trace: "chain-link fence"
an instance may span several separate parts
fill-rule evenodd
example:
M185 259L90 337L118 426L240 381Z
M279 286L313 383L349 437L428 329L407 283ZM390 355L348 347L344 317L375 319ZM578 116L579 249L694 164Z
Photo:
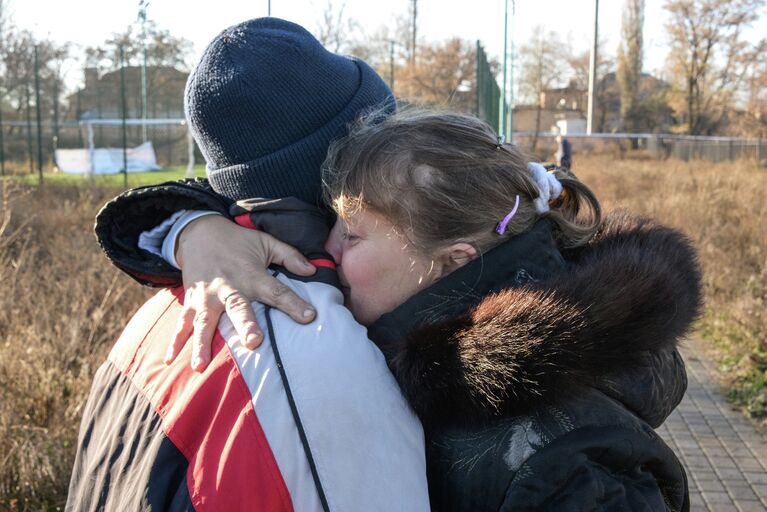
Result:
M164 167L182 165L188 161L187 152L186 128L177 121L183 117L183 93L188 74L184 60L187 50L183 40L174 40L172 35L161 30L157 33L164 37L151 39L142 59L141 45L130 31L105 41L103 45L74 53L69 47L46 40L38 40L24 31L12 32L14 47L9 46L0 61L0 174L14 174L31 172L46 172L56 169L55 149L118 148L133 147L145 142L152 142L158 164ZM108 122L116 119L128 119L126 130ZM94 132L89 146L87 126L93 126Z
M151 141L157 165L164 168L188 165L192 161L202 162L202 157L196 149L181 115L180 99L186 74L171 68L163 68L163 74L155 69L155 74L168 78L162 87L153 91L153 97L159 104L152 107L153 119L139 120L142 102L139 94L140 69L126 67L128 90L126 108L118 106L120 96L120 73L114 71L101 76L93 70L86 70L86 86L69 96L65 108L57 101L42 110L39 122L36 109L37 94L28 94L22 103L7 102L5 106L14 106L13 111L6 109L0 122L0 174L15 174L47 172L58 170L55 154L56 149L132 148ZM620 154L630 150L640 149L653 158L697 159L718 162L747 159L767 166L767 140L726 137L709 137L668 134L603 134L566 134L576 152L612 152ZM473 95L474 113L500 131L501 93L482 45L477 41L474 83L467 82L465 95ZM551 133L538 134L541 141L533 156L547 160L557 147ZM523 147L530 149L533 133L514 132L513 139ZM124 126L121 117L124 112L128 115Z
M43 172L58 171L55 152L58 149L74 149L93 150L99 148L130 148L138 146L145 142L151 142L157 164L161 167L186 166L191 160L190 150L197 151L194 159L198 162L202 161L201 156L191 140L187 126L183 119L148 119L145 124L142 120L133 119L127 120L124 128L120 119L96 119L77 122L66 122L56 126L50 123L41 123L39 133L36 123L16 122L4 122L0 128L2 132L2 154L0 154L0 163L5 174L36 173L40 165Z
M657 158L665 158L672 157L687 161L697 159L718 162L729 161L741 159L753 160L767 165L767 140L761 139L752 139L721 137L685 137L669 135L651 135L643 140L649 154Z
M476 93L476 115L500 132L500 111L501 91L493 74L486 54L480 42L477 40L476 49L476 81L475 85Z
M568 134L564 136L571 142L574 152L611 153L621 155L631 150L644 151L649 157L658 159L675 158L686 161L693 160L701 160L715 162L723 162L743 159L755 161L763 166L767 166L767 139L752 139L728 137L693 136L670 134L611 134L600 133L591 135L579 134ZM550 159L557 146L552 133L541 133L534 156L543 160ZM532 145L533 134L528 132L514 132L513 141L528 151Z

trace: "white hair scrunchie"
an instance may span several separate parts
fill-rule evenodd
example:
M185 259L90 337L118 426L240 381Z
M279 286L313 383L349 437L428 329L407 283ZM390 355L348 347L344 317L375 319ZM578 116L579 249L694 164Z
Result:
M562 185L553 173L548 172L544 166L539 163L531 162L528 165L528 169L539 190L540 194L533 202L537 212L542 213L549 211L549 202L558 198L562 194L563 190Z

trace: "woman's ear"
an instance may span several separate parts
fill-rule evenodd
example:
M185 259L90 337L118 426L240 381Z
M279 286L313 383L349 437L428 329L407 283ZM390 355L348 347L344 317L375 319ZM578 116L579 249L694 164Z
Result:
M436 278L439 279L465 265L475 259L478 255L477 249L470 244L463 242L459 242L449 246L441 251L438 257L439 263L437 270L437 274Z

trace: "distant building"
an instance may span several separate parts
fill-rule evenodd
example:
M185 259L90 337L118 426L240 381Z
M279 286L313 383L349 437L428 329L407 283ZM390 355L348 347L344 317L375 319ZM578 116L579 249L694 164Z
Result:
M559 88L547 89L540 93L539 101L541 108L549 110L562 110L585 111L587 103L587 91L578 88L572 81L567 87Z
M540 123L539 128L541 132L557 131L559 126L566 126L571 133L576 132L580 129L580 120L585 122L588 103L587 90L577 88L573 82L567 87L547 89L540 93L538 104L519 105L515 106L512 113L513 131L530 132L535 131L536 121L540 109ZM640 130L650 132L667 131L673 123L672 111L665 100L665 94L669 87L667 83L643 72L639 81L639 98L643 108ZM596 84L596 100L594 118L594 132L617 132L622 130L620 115L620 93L615 73L611 72L604 75Z
M585 113L580 110L543 108L540 112L540 131L544 132L555 131L558 121L585 120ZM537 111L537 106L533 105L518 105L513 108L512 113L512 127L514 131L523 132L531 132L535 131Z
M542 132L555 131L560 121L571 122L585 119L585 111L587 103L587 91L577 88L573 82L568 87L547 89L540 93L538 104L515 106L512 112L513 131L532 132L536 130L536 118L540 114L539 130Z
M642 109L641 116L637 130L641 132L668 132L674 123L673 113L666 99L666 94L671 87L668 83L647 73L641 73L638 90L640 104ZM623 124L620 117L620 90L616 74L612 72L604 75L597 84L597 99L595 117L596 131L605 132L624 132Z
M585 134L587 130L587 124L585 119L577 118L571 119L561 119L556 122L557 132L562 135L572 135Z
M100 76L97 69L88 67L85 71L85 80L83 88L68 97L70 111L74 113L76 119L111 118L118 118L122 116L121 79L120 69L107 72ZM149 118L183 118L183 95L188 73L166 66L148 66L147 71L147 114ZM142 68L138 66L129 66L124 69L125 75L126 109L128 118L140 118L142 114L142 93L141 76Z

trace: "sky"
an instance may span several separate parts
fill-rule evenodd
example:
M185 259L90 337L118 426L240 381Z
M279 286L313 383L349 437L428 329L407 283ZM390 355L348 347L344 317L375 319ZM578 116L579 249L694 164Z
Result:
M39 36L86 47L100 44L115 32L122 32L137 19L139 0L11 0L12 11L17 25L31 30ZM481 40L488 54L502 61L504 33L504 0L418 0L419 37L431 41L443 40L456 36L471 40ZM170 30L174 35L186 37L194 43L194 60L222 29L248 19L268 15L269 0L216 0L209 2L194 0L150 0L147 15L162 28ZM528 39L536 27L557 31L563 41L567 41L576 49L588 49L593 36L594 0L508 0L511 38L517 48ZM644 71L659 74L667 56L665 29L666 15L663 6L664 0L646 0L644 35ZM383 25L391 25L394 16L408 11L410 0L331 0L336 9L345 3L345 13L371 32ZM271 0L271 15L299 23L314 33L328 0ZM614 55L619 42L622 0L601 0L599 16L600 39L606 39L608 53ZM66 78L68 83L81 79L81 67L71 69ZM754 32L767 33L767 17L763 17Z

